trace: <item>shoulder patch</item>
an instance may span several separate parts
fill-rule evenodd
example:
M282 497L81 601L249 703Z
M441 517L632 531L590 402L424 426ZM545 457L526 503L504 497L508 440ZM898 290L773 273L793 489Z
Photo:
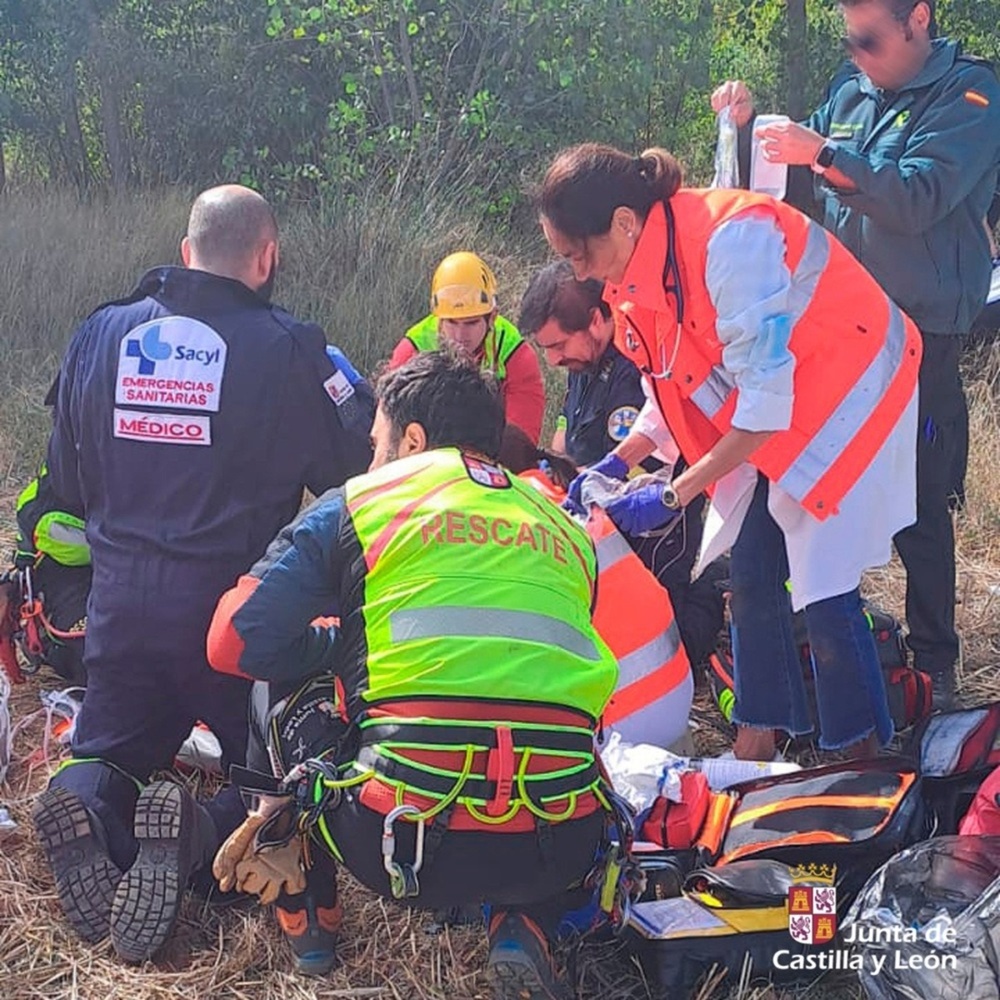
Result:
M970 89L965 91L964 98L967 103L984 108L989 106L990 102L986 96L978 91Z
M226 342L212 327L191 317L166 316L141 323L121 339L115 387L115 404L136 406L151 405L214 412L220 409L221 388L226 366L228 348Z
M623 441L628 435L638 416L640 410L633 406L623 406L617 408L610 413L607 423L607 431L608 437L617 442Z
M507 473L497 465L463 454L462 458L469 476L474 482L486 487L496 489L508 489L511 485Z
M346 375L342 371L338 370L323 382L323 387L329 396L337 406L341 406L351 397L355 394L355 387L351 383Z

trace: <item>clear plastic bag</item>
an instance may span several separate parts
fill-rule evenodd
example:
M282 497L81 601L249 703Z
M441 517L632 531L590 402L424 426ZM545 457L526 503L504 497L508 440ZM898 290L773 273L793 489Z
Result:
M666 471L634 476L624 481L616 479L595 471L586 471L581 486L581 497L585 508L595 504L603 509L616 500L647 485L658 482L663 483L669 482L670 478Z
M592 504L605 509L614 501L645 486L655 483L670 483L672 470L665 468L655 473L641 474L622 481L595 471L586 472L581 487L581 497L584 507L589 509ZM681 517L669 521L664 527L651 531L642 533L636 537L661 539L665 539L678 530L684 530L684 521Z
M711 188L739 189L738 140L738 130L732 119L730 108L726 106L717 113L717 142L715 154L715 172Z

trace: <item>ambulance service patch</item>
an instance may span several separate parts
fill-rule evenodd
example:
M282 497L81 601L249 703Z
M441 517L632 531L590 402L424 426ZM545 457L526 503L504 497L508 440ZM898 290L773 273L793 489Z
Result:
M613 441L620 442L627 437L638 416L639 410L633 406L623 406L617 408L610 413L607 423L607 434Z

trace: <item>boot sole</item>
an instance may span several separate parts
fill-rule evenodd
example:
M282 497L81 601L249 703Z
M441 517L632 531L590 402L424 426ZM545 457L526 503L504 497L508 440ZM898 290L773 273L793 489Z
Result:
M48 789L40 796L33 813L33 821L41 844L54 874L59 901L69 924L82 939L90 943L100 942L108 935L113 900L123 875L97 840L87 811L82 801L69 790L57 787Z
M488 969L488 973L493 985L496 1000L567 1000L572 994L552 984L547 984L537 968L526 955L511 954L508 958L491 962Z
M190 805L182 789L169 782L159 782L146 788L137 800L133 830L139 846L135 862L119 883L112 906L110 931L113 946L119 957L128 962L137 963L151 958L168 939L177 919L190 868L189 849L182 836Z

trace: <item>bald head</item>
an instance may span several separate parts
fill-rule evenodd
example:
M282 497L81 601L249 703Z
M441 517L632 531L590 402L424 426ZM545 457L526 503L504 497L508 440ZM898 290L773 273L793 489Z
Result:
M182 244L182 255L186 266L242 281L255 292L265 285L276 264L278 231L275 218L269 203L255 191L239 185L224 185L207 190L199 195L192 206L186 237Z

